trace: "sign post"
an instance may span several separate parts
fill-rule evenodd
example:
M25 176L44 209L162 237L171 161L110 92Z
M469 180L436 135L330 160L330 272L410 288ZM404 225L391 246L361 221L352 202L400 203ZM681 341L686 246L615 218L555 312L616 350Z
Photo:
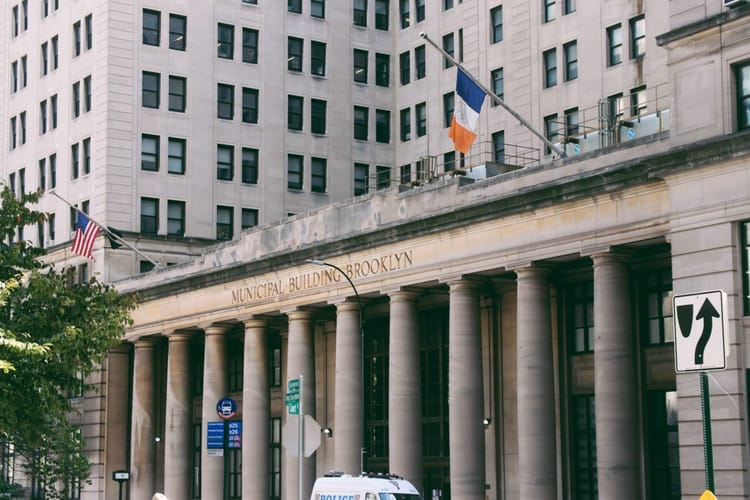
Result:
M221 429L222 433L221 448L222 454L224 458L223 485L223 499L226 500L228 497L228 476L227 472L228 464L228 457L227 448L230 447L229 428L229 420L236 415L237 409L237 404L233 399L226 397L218 400L216 407L217 416L223 420Z
M726 335L727 325L727 302L726 293L720 289L690 294L676 295L673 299L674 333L675 367L677 373L700 372L701 406L703 428L705 472L707 493L714 492L714 478L712 444L710 400L707 371L725 369L729 350L728 339Z

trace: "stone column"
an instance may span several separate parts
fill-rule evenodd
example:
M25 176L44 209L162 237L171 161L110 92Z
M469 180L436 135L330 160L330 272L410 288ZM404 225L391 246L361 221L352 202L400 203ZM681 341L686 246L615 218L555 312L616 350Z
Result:
M546 270L529 267L517 271L517 354L518 462L519 498L539 500L557 500L556 409L554 382L553 348L550 311L549 287Z
M289 322L286 381L303 376L302 390L303 394L302 405L304 414L315 415L315 386L313 336L312 323L312 313L308 311L297 310L287 313ZM299 486L298 458L292 455L285 449L285 465L283 473L283 497L289 500L297 498ZM303 458L302 499L309 499L315 478L315 455L311 457ZM291 424L296 425L298 419L287 416L287 425Z
M269 372L265 320L250 319L245 322L242 412L243 430L242 457L242 497L248 498L268 499L270 466L269 444L270 440L270 411Z
M418 293L406 291L398 291L390 294L389 375L389 387L388 391L389 405L389 470L406 478L421 491L423 489L421 388L419 346L419 328L417 304Z
M216 405L219 400L227 395L226 357L225 338L226 327L213 325L205 328L204 366L201 440L202 444L201 457L201 497L205 499L218 499L223 498L224 479L224 457L209 456L206 445L208 422L215 422L220 420L216 413Z
M334 470L355 474L361 473L361 451L364 441L362 371L363 363L362 354L361 312L359 302L348 302L337 303L337 315L336 332L334 412L335 417L334 450Z
M133 394L131 424L131 477L128 485L131 498L149 498L153 495L155 486L155 455L156 447L154 429L154 396L153 391L154 369L154 349L155 339L145 338L135 342Z
M594 359L596 444L598 488L600 498L619 500L638 498L641 492L639 445L638 402L636 386L636 361L632 326L633 316L630 305L630 294L627 268L619 257L613 254L593 255L594 269L594 320L595 330Z
M191 411L189 343L190 335L186 333L175 332L167 337L169 342L167 368L166 407L166 417L164 433L164 445L165 449L164 464L164 493L169 498L189 498L190 494L191 466Z
M128 452L129 447L127 443L129 434L128 430L130 419L128 407L131 381L130 368L130 345L124 343L110 349L106 359L106 384L103 390L105 395L106 407L105 413L106 421L106 440L107 440L104 477L104 486L107 500L118 500L119 489L117 483L111 480L114 470L127 470L129 461ZM123 484L123 492L126 490Z
M484 426L482 350L480 319L480 305L477 283L466 279L450 282L449 331L449 360L448 383L450 468L451 497L463 500L485 500L485 444Z

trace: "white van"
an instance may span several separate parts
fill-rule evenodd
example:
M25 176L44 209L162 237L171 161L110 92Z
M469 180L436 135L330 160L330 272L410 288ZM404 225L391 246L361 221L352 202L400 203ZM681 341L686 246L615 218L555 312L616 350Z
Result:
M421 496L418 490L408 481L398 476L387 474L364 474L360 476L354 476L347 474L332 473L317 479L314 484L310 500L421 500Z

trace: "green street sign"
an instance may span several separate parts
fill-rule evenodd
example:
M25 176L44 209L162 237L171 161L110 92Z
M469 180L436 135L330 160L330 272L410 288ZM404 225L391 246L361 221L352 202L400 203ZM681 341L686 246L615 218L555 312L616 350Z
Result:
M293 379L289 379L287 384L288 390L288 394L298 394L300 389L300 380L297 378Z
M299 415L300 413L300 407L299 400L294 401L290 401L288 399L286 403L289 415Z
M299 393L286 393L285 398L285 402L288 406L291 403L298 402L300 398L299 397Z

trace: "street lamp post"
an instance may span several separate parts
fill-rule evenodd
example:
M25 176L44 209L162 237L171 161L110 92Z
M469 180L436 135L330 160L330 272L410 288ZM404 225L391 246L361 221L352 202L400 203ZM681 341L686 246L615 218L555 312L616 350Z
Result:
M347 274L341 268L334 264L318 259L307 259L306 262L314 265L325 266L332 268L339 272L347 281L351 287L355 295L357 301L359 312L359 325L361 349L361 371L362 395L363 427L363 444L364 446L364 405L365 383L364 376L365 344L363 324L363 311L361 299L357 289L353 282ZM363 447L360 456L360 471L364 473L364 465L366 449Z

